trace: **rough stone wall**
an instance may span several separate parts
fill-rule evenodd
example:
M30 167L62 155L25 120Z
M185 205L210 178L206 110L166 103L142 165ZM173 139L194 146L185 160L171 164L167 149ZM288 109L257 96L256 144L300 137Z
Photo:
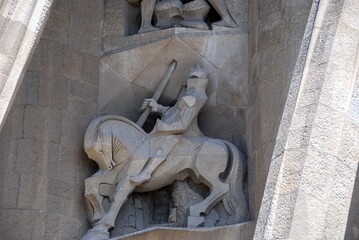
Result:
M103 2L96 0L57 0L54 4L52 11L41 40L34 54L22 85L0 136L0 239L78 239L88 227L84 209L83 196L84 179L93 173L93 166L82 151L83 135L88 124L97 114L98 80L99 76L98 69L101 52L101 30L103 11Z
M300 0L292 1L280 0L266 1L255 0L249 1L250 51L250 63L249 78L251 97L251 102L248 113L248 136L250 136L248 144L249 168L249 199L252 217L256 219L260 207L276 137L284 106L288 93L289 86L297 58L312 2L312 0Z
M6 118L14 101L15 96L22 81L24 73L29 63L30 59L39 40L48 18L53 0L33 0L29 1L21 0L2 0L0 3L0 132L4 124Z
M255 239L344 239L357 171L359 157L359 110L358 92L359 80L359 17L359 2L355 0L343 1L314 1L313 8L315 12L311 12L304 39L310 37L310 41L305 40L302 45L301 52L307 54L306 58L300 58L295 69L278 134L255 232ZM354 227L354 235L358 232Z

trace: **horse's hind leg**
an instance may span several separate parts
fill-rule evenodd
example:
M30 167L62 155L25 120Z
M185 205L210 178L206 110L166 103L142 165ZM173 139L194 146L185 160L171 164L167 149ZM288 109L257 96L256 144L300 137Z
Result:
M213 183L210 193L210 195L200 202L191 206L190 205L189 212L190 216L188 218L188 224L187 222L188 227L196 227L201 225L204 221L204 216L201 215L204 214L208 214L211 209L219 202L223 199L224 195L229 191L229 185L225 183L219 182L221 181L217 178Z
M229 190L229 184L225 183L220 180L220 174L225 171L227 164L228 154L226 146L223 144L215 142L207 142L203 144L197 157L196 163L197 177L205 184L210 188L210 192L209 196L202 201L198 203L193 205L189 207L188 227L196 227L200 225L204 222L204 218L201 214L207 214L216 204L222 200L225 195Z

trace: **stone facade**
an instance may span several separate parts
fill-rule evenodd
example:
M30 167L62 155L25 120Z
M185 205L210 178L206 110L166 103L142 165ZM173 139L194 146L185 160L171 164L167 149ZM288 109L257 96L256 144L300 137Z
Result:
M177 95L181 77L189 72L187 65L199 63L213 70L207 92L209 99L199 117L199 124L205 135L225 139L235 144L246 156L247 171L245 179L245 189L252 222L211 229L187 230L170 227L185 226L186 220L175 214L174 207L184 212L190 204L202 198L209 190L188 180L176 182L174 186L149 193L133 193L121 211L111 236L117 236L141 230L138 234L125 235L122 239L238 239L339 239L359 239L358 109L358 4L356 0L325 1L309 0L252 0L226 0L237 27L227 31L213 27L213 31L203 32L197 29L170 28L152 32L137 34L140 24L140 9L124 1L110 0L39 0L35 1L5 0L0 3L0 56L0 239L80 239L89 228L83 196L85 179L97 171L97 166L83 153L83 137L88 124L100 114L119 114L135 121L139 117L138 108L145 97L151 96L169 58L179 55L181 70L160 100L164 104L170 104ZM205 226L224 225L223 206L215 206ZM170 202L175 194L183 196L180 202ZM149 85L148 78L157 80Z
M79 239L88 228L87 218L83 204L83 180L94 172L94 166L87 158L82 149L84 132L88 124L97 114L97 102L99 75L99 61L102 54L101 48L103 5L101 1L75 0L56 0L53 5L49 19L24 78L8 117L1 132L0 157L1 168L0 173L0 239Z
M249 191L251 206L251 212L253 219L257 218L261 203L275 141L288 93L289 86L292 78L300 47L311 7L312 0L299 0L297 1L250 1L250 68L249 72L250 76L250 106L248 112L248 135L250 136L248 144Z

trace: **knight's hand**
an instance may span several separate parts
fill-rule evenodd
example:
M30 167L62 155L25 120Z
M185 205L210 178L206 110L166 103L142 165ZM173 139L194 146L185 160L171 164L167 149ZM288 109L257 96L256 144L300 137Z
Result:
M143 111L148 107L150 107L151 112L159 112L160 106L162 105L160 105L153 99L145 99L142 106L140 110L141 112Z

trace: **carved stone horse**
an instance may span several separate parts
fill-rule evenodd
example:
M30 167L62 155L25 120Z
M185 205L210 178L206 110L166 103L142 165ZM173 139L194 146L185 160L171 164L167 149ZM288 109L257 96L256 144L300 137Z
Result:
M114 226L116 217L127 198L133 192L144 192L153 191L171 184L176 180L182 180L189 177L208 186L211 194L202 201L189 207L188 227L195 227L204 222L204 217L216 204L222 200L225 208L230 216L230 223L236 223L244 220L247 214L246 200L242 190L243 170L243 157L236 147L229 142L202 137L190 138L178 135L179 142L169 154L164 162L155 169L150 180L135 187L128 177L136 175L140 172L148 160L169 136L154 136L146 133L138 126L128 119L114 115L110 115L97 118L89 126L86 132L84 146L85 150L89 157L98 163L100 169L96 174L85 181L85 194L91 219L95 226L81 239L109 239L109 234L108 230ZM102 205L105 196L110 198L110 208L106 212Z

